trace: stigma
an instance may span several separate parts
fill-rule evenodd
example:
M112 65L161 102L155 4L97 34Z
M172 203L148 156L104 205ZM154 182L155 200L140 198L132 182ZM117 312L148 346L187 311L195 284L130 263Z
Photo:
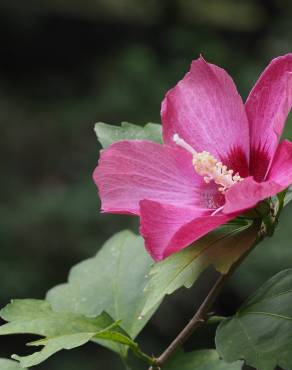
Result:
M192 162L195 170L203 178L206 183L213 181L219 186L218 190L223 194L230 188L237 183L243 180L238 173L234 173L233 169L229 169L208 152L207 151L199 152L195 151L186 141L181 138L176 133L173 137L173 141L179 146L183 148L192 154L193 158Z

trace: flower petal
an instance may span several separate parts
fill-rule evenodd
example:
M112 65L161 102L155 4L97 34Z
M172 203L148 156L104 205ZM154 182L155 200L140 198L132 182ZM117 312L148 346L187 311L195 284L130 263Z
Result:
M278 147L271 166L267 179L271 181L275 181L276 183L280 184L283 189L284 189L292 184L292 142L288 141L289 140L285 140L280 143Z
M167 94L162 104L161 113L163 125L163 135L165 143L169 145L174 145L172 136L176 133L192 146L198 152L206 150L220 160L229 167L236 166L233 170L240 172L241 176L248 176L249 140L249 127L243 103L230 76L223 69L208 63L201 57L193 62L190 70L180 82L171 90ZM240 160L234 161L234 153Z
M274 154L286 120L292 104L292 53L274 59L264 71L252 90L246 102L246 110L250 125L251 143L250 174L254 176L255 180L262 181L265 177Z
M251 177L245 179L228 190L225 196L226 202L223 211L225 214L242 211L252 208L257 205L258 202L275 195L288 187L292 184L292 143L286 140L279 144L279 145L273 160L267 179L267 181L259 183L257 182Z
M236 215L225 215L223 214L211 216L209 211L204 211L188 207L188 208L166 204L162 204L158 202L143 200L140 204L141 224L140 231L145 240L146 248L154 260L159 261L176 252L186 247L212 230L234 218Z
M212 207L212 203L214 203L214 195L218 193L216 186L206 186L202 178L196 174L193 167L191 154L179 147L172 148L148 141L121 141L113 144L107 149L102 151L98 166L95 170L93 176L95 182L98 187L103 211L114 213L122 213L139 214L139 200L146 199L160 201L171 204L176 205L188 206L192 205L200 208L207 208L209 202L210 204L209 208L217 208L221 203L216 204Z
M281 191L282 187L278 184L272 181L268 181L259 183L254 180L253 177L249 177L240 182L235 185L227 191L225 196L226 202L223 211L226 214L243 211L247 210L254 207L261 201L271 196L276 194Z

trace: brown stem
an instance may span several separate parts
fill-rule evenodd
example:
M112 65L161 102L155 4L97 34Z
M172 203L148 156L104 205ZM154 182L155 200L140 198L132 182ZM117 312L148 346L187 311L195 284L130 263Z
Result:
M230 275L230 273L224 275L220 275L216 282L206 297L193 317L185 327L178 335L162 354L155 360L155 365L151 366L148 370L156 370L160 368L168 359L190 336L205 320L208 314L210 309L221 290Z
M227 274L221 274L193 317L185 327L178 335L173 341L159 357L154 359L154 364L147 370L160 370L161 368L169 358L190 336L196 329L204 323L213 304L226 282L236 269L246 257L253 249L266 235L266 231L261 230L258 235L257 239L251 248L248 249L230 269ZM261 224L260 218L255 224L255 228L259 228Z

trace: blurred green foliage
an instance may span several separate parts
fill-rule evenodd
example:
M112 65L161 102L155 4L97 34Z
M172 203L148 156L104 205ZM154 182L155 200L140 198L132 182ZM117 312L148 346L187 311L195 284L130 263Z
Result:
M160 103L166 91L183 76L192 60L202 53L207 60L224 67L234 78L244 99L264 67L272 57L291 51L292 37L291 28L292 2L288 0L221 0L168 0L164 1L144 0L51 0L22 2L15 0L2 0L0 4L0 27L1 55L0 62L1 184L0 234L1 250L0 273L1 306L11 298L42 298L50 287L65 280L71 265L95 254L99 246L113 233L126 227L137 229L137 219L126 216L100 214L97 192L90 176L97 162L99 148L93 130L95 121L115 123L125 120L136 123L159 122ZM285 210L275 237L259 246L243 265L218 303L218 311L222 314L231 313L247 294L251 292L267 278L285 267L291 267L292 255L291 205ZM208 285L208 274L196 288L168 299L141 338L150 352L157 352L165 346L191 314ZM121 365L104 350L91 345L70 353L59 354L37 369L71 370L101 368L120 369ZM190 345L211 346L213 342L208 339L211 329L206 329L190 340ZM20 344L13 339L1 340L1 357L19 350ZM284 135L292 137L291 118Z

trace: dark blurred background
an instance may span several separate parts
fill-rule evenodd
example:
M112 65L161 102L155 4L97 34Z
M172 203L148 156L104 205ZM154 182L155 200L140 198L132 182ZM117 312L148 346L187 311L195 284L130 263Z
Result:
M12 298L42 298L48 289L66 279L69 268L81 260L92 256L107 238L117 231L127 227L137 229L137 220L126 216L99 215L99 202L91 174L97 162L99 148L92 128L96 120L114 124L124 120L135 123L159 122L160 103L166 91L183 76L192 60L202 53L208 61L224 67L234 78L240 92L244 98L262 70L272 58L292 50L292 2L288 0L220 0L165 0L50 0L36 1L0 0L0 105L1 139L0 146L1 170L0 194L1 198L0 225L1 258L0 263L0 302L2 306ZM224 314L232 313L241 301L268 277L284 268L292 266L292 250L291 207L286 208L276 236L260 245L242 266L217 303L217 312ZM168 343L192 314L201 294L206 292L211 274L207 272L194 289L180 292L166 301L140 338L144 347L157 354ZM40 370L120 370L121 365L115 356L93 344L73 351L60 353L36 368ZM0 338L0 356L8 356L12 353L24 353L23 337ZM187 347L205 348L214 345L211 335L216 328L206 327L192 337ZM291 138L292 128L289 123L285 135Z

